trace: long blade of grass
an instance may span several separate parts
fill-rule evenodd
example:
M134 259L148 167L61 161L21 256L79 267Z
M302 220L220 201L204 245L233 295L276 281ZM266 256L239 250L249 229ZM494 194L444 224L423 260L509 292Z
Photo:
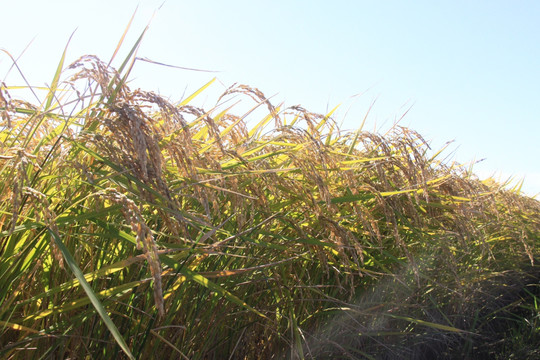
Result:
M138 9L138 5L137 5L122 35L114 51L108 64L108 66L110 66L119 51L121 47L130 28Z
M383 314L386 316L393 318L407 321L421 325L441 330L446 331L458 333L466 333L466 331L455 327L436 323L426 321L405 316L401 316L390 314Z
M135 43L119 68L117 73L110 82L108 86L111 94L107 102L107 105L111 106L117 98L119 92L123 86L126 82L134 63L136 59L135 55L140 45L142 40L148 29L148 25L143 31ZM128 69L125 73L120 81L116 84L119 74L123 74L124 70L129 63Z
M40 331L18 324L6 321L4 321L0 320L0 325L4 327L8 327L14 330L20 331L24 331L35 334L40 334Z
M164 263L177 271L188 279L193 281L217 293L231 302L256 314L264 318L268 318L263 314L255 309L239 298L217 284L211 281L207 278L182 266L168 256L160 256L160 258Z
M325 125L332 115L341 105L342 104L339 104L333 108L329 113L325 115L323 119L317 124L316 129L318 131Z
M182 101L180 103L178 106L179 107L187 105L192 100L201 93L213 83L216 79L215 77L207 83L192 94Z
M129 258L101 268L97 270L90 273L85 274L84 277L87 282L91 282L96 279L100 278L100 277L112 274L122 270L135 263L145 261L147 257L143 254ZM65 291L74 289L81 285L81 284L78 278L75 278L56 287L50 289L27 300L18 304L21 305L28 303L31 303L39 299L47 297Z
M65 60L68 47L71 40L75 32L75 30L70 36L68 41L62 54L60 61L58 65L50 87L49 93L46 99L44 110L46 112L49 110L54 99L58 86L60 76L63 70Z
M358 141L358 139L362 131L368 116L374 105L376 100L375 99L368 109L359 128L357 130L355 134L355 136L349 148L348 152L349 156L353 151Z
M118 329L109 316L103 305L98 298L85 278L85 277L71 254L58 235L51 231L50 233L53 237L56 244L62 253L65 260L71 270L80 283L83 289L86 293L92 304L120 347L129 358L135 360L135 357L134 357Z
M77 309L87 305L91 303L91 299L87 297L83 297L69 302L59 306L48 308L48 309L33 313L22 320L25 321L35 321L53 315L59 314ZM115 296L121 296L144 283L150 280L148 278L127 283L100 291L96 296L98 298L108 299Z
M268 115L264 117L261 121L250 130L248 134L249 138L259 139L259 135L262 130L268 123L268 122L274 118L274 114L268 114ZM280 106L279 106L275 108L275 113L279 113L280 109Z

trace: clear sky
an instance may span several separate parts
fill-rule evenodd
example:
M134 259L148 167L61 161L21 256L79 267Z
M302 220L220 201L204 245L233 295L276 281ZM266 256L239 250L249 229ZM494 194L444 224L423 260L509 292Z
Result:
M492 175L503 180L512 175L519 179L525 177L524 191L532 196L540 192L540 0L487 1L367 0L336 1L278 0L271 1L243 0L167 0L155 16L138 54L156 61L180 66L214 70L220 73L187 72L140 62L136 65L132 86L158 92L174 101L217 76L220 81L214 88L217 94L236 81L259 88L277 104L293 105L300 104L312 112L324 112L343 102L336 118L344 129L357 129L372 102L376 100L365 129L387 129L412 106L400 124L416 130L437 149L454 139L452 159L464 163L487 158L473 167L481 178ZM68 50L68 63L85 54L93 54L108 61L135 8L140 5L124 50L129 49L163 1L94 0L90 1L68 0L0 0L0 46L17 58L30 43L18 64L34 86L50 82L69 36L77 29ZM8 57L0 52L0 81L11 65ZM22 84L13 70L5 80L8 85Z

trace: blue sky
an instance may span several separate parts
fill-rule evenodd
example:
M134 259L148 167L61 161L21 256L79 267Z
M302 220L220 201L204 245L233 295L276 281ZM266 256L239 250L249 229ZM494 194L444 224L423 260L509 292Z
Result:
M237 82L257 87L276 103L300 104L311 111L322 113L342 103L336 117L344 129L357 129L372 102L376 101L364 129L384 131L412 107L400 124L416 130L437 149L452 140L452 159L462 163L485 159L473 168L482 179L491 175L504 180L513 175L519 179L525 177L524 191L530 195L540 193L540 19L540 1L454 1L450 2L389 0L385 1L254 1L198 1L168 0L155 15L138 55L173 65L214 70L220 73L191 72L138 63L134 71L132 86L158 92L174 101L217 76L220 81L201 101L212 103L224 88ZM77 29L68 50L68 62L84 54L94 54L108 61L137 4L139 8L127 40L127 46L135 41L163 0L59 1L0 0L2 30L0 47L18 57L33 39L18 64L33 85L42 85L50 81L69 36ZM11 63L8 57L0 53L0 79L4 78ZM6 79L8 85L21 84L16 72L11 72Z

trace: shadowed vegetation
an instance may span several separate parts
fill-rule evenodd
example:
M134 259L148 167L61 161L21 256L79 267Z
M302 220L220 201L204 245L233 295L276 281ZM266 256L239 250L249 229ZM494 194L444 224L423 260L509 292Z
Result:
M89 55L66 67L63 58L44 98L35 104L12 97L16 89L2 84L0 143L0 357L8 359L66 358L79 359L121 358L150 359L157 353L161 359L349 358L354 359L433 358L535 358L540 339L538 246L540 230L540 203L490 180L482 183L463 167L445 163L415 131L396 126L385 136L363 131L341 132L330 114L318 115L299 107L274 107L259 90L241 84L230 87L209 110L193 106L191 101L212 83L178 103L171 103L153 93L130 89L125 83L136 60L133 50L118 70ZM237 115L231 100L239 97L258 111ZM253 119L263 108L267 115Z

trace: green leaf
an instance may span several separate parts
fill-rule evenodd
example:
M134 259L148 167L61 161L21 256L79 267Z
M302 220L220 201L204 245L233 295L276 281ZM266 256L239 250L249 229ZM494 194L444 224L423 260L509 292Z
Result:
M135 360L135 359L118 329L109 316L107 312L87 281L83 273L80 269L73 257L58 235L52 231L50 231L52 237L53 237L56 244L62 253L66 262L73 273L80 283L83 289L86 293L90 301L119 345L129 358Z
M203 86L196 91L191 95L182 101L179 105L179 107L186 105L198 95L213 83L216 79L215 76L213 79Z
M375 198L375 195L370 193L363 193L359 194L353 195L348 195L331 199L331 203L334 204L346 203L360 201L366 201Z
M266 316L246 303L246 302L237 297L217 284L211 281L207 278L182 266L168 256L163 255L159 257L164 263L177 271L188 279L193 281L201 285L210 290L215 292L228 300L246 309L247 309L264 318L268 318Z
M52 103L55 97L58 86L60 75L63 69L64 64L68 46L74 34L74 31L69 38L68 42L63 52L59 63L52 81L49 92L44 109L45 112L49 110Z
M466 331L450 326L440 324L412 318L404 316L400 316L391 314L385 314L385 316L388 316L393 318L407 321L421 325L429 327L451 332L462 333L466 332Z

